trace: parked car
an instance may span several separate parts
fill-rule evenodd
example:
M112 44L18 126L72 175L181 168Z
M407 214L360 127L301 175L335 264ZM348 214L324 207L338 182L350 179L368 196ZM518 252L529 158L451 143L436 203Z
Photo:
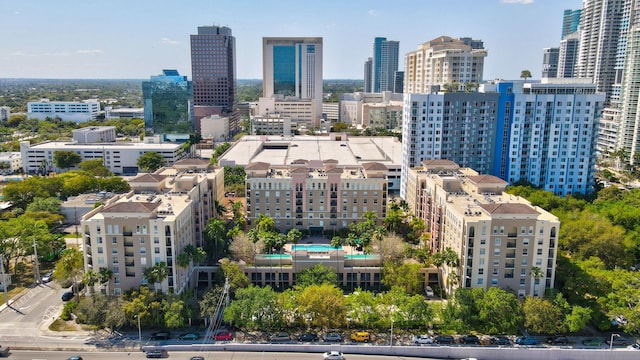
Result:
M440 335L434 338L434 343L439 344L454 344L455 342L453 336L449 335Z
M167 340L171 338L171 333L168 331L159 331L157 332L151 333L151 335L150 339L153 340Z
M470 335L465 335L462 339L462 343L467 344L473 344L475 345L480 343L480 341L479 337L475 335L469 334Z
M192 360L205 360L205 358L201 356L193 356L189 359Z
M632 342L625 338L620 336L616 337L614 335L613 339L613 343L611 343L611 339L606 339L606 343L607 345L618 346L625 346L629 343L631 343Z
M160 349L154 349L146 352L146 358L163 358L168 353L164 350Z
M548 344L557 345L567 345L569 342L568 338L565 336L561 335L557 335L555 336L551 336L547 338L547 342Z
M180 340L198 340L199 338L199 334L195 333L184 333L186 334L182 334L177 338Z
M84 359L80 356L78 355L74 355L69 357L68 356L67 360L82 360Z
M536 338L528 336L521 336L516 339L516 344L521 345L537 345L540 343L539 342Z
M370 333L365 331L361 331L357 332L351 333L350 337L351 341L360 342L369 342L370 340Z
M297 337L297 340L301 342L313 342L318 340L318 336L316 334L312 333L303 333Z
M49 271L43 275L41 280L43 283L47 283L52 281L53 279L53 271Z
M329 333L324 336L324 340L327 342L341 342L342 340L342 335L338 333Z
M611 322L613 326L622 326L627 325L628 321L626 317L622 315L618 315L614 317Z
M291 339L290 334L284 332L282 333L275 334L270 337L270 341L290 341Z
M434 297L434 293L433 289L429 286L426 286L425 289L425 293L427 297Z
M2 347L0 344L0 357L8 357L10 354L10 348L8 347Z
M583 345L588 346L598 346L596 347L602 346L603 342L602 339L598 338L588 338L582 341L582 343Z
M511 341L507 338L503 336L498 336L500 337L495 337L491 338L490 343L494 345L501 345L499 346L507 345L511 345Z
M417 345L421 345L432 344L434 343L434 339L431 336L427 335L415 335L412 340L413 343Z
M62 301L66 301L65 302L70 300L74 297L74 293L72 291L68 291L64 293L63 293L61 297Z
M323 354L323 359L326 360L343 360L345 359L343 353L338 351L328 351Z
M233 335L231 332L225 331L220 331L214 335L214 339L217 341L229 341L233 340Z
M628 346L627 348L635 350L640 350L640 344L636 343L633 344Z

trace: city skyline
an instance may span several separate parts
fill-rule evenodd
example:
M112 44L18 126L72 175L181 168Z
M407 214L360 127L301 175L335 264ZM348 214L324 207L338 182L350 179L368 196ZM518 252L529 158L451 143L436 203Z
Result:
M236 38L238 79L260 79L262 75L262 37L323 37L324 48L324 79L362 79L362 64L370 55L374 37L386 37L400 42L400 71L406 53L414 50L421 44L439 36L468 37L483 40L488 53L484 79L518 78L522 69L529 69L537 79L541 72L543 47L557 46L562 29L563 10L582 8L582 0L555 1L551 0L489 0L480 2L469 0L411 2L407 0L392 3L375 1L365 3L332 1L305 4L304 9L291 0L280 1L277 7L267 2L239 1L223 4L194 0L187 9L164 0L127 2L116 0L109 2L27 2L7 0L0 3L0 10L5 16L0 25L0 31L4 34L0 56L0 78L124 78L143 79L159 74L161 69L175 69L191 78L189 37L198 26L217 25L231 28Z

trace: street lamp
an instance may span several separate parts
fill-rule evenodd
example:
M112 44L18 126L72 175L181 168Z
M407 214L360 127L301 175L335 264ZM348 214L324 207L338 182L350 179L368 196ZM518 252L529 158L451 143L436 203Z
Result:
M40 276L38 259L37 248L35 237L33 237L33 246L32 244L34 251L34 257L35 263L34 261L35 267L35 273L34 271L35 281L37 285L40 281Z
M609 350L611 351L613 347L613 341L614 337L620 337L620 335L618 334L613 333L611 334Z
M394 322L393 318L391 318L391 322L390 337L390 347L394 346L393 345L393 328Z
M138 331L139 335L139 339L140 347L142 347L141 329L140 317L139 314L138 315L134 315L135 318L137 318Z

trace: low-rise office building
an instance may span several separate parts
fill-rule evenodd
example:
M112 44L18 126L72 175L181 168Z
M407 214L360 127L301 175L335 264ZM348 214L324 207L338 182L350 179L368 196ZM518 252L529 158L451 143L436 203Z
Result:
M42 120L48 117L53 118L57 117L64 121L85 122L92 120L95 120L100 113L100 103L95 99L90 99L79 102L63 101L51 101L48 99L43 99L40 101L27 102L27 114L28 118L36 118Z
M407 202L415 215L425 220L431 232L430 248L435 251L451 248L459 255L460 266L456 268L443 266L444 285L449 293L458 287L469 288L481 288L498 287L512 290L519 296L542 296L546 290L554 287L560 221L557 217L542 209L529 203L526 199L505 193L506 182L492 175L481 175L471 169L458 167L455 163L445 160L423 161L422 167L411 168L407 181Z
M22 157L20 152L0 152L0 173L11 174L21 171L22 167Z

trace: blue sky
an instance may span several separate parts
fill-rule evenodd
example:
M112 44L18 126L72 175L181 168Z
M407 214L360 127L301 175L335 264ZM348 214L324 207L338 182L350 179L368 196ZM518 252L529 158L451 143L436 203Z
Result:
M377 36L400 41L401 70L405 54L420 44L442 35L457 37L467 36L483 40L489 54L485 61L484 79L516 79L522 69L530 69L535 79L540 77L543 47L559 46L563 9L581 9L582 0L350 0L276 0L189 0L177 1L155 0L0 0L0 78L128 78L145 79L160 73L163 68L173 68L190 77L190 56L189 35L197 33L197 26L220 25L231 27L236 40L238 79L260 79L262 75L262 36L318 36L324 39L324 79L362 79L363 63L371 55L373 38Z

